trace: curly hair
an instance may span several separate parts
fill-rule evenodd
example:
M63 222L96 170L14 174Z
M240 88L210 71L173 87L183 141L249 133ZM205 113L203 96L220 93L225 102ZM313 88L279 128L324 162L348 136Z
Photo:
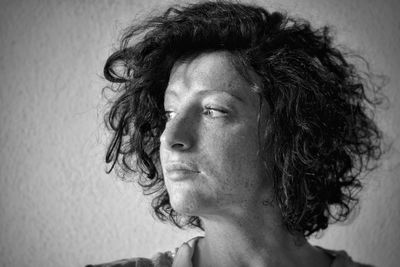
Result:
M237 68L246 79L250 68L260 77L262 85L257 93L267 101L270 111L265 138L271 160L267 163L272 171L274 196L273 201L280 209L285 227L292 233L300 233L306 237L327 227L331 223L346 220L358 201L357 193L362 188L361 175L374 169L382 153L381 143L382 135L373 118L374 110L381 103L376 93L379 88L372 83L367 73L359 70L347 60L350 55L333 44L331 31L328 26L316 29L306 20L294 18L280 12L269 12L262 7L225 1L208 1L184 6L173 6L161 15L152 17L127 29L123 35L119 49L108 58L104 68L104 76L112 84L109 88L116 94L105 117L106 123L113 135L106 154L106 161L110 166L108 170L116 169L121 177L127 180L139 173L138 182L146 195L153 194L152 207L156 216L162 221L168 221L180 228L190 227L204 229L199 217L179 214L171 207L168 193L165 186L159 159L160 137L165 127L164 95L172 66L177 60L194 56L207 51L229 51Z

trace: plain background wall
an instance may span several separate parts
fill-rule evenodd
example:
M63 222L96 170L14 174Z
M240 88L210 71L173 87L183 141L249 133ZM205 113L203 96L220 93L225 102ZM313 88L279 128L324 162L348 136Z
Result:
M115 1L26 1L0 1L0 215L0 265L20 267L29 266L80 266L135 256L149 257L159 251L171 250L190 238L201 233L194 231L182 231L157 221L150 215L149 198L143 197L136 184L120 182L114 175L105 175L104 157L107 134L101 121L106 105L100 91L106 84L102 76L102 67L116 45L122 29L130 24L135 18L164 9L168 4L185 2L145 0ZM400 56L400 8L397 0L291 0L252 1L273 10L287 9L290 14L309 19L315 25L329 24L335 26L338 43L351 47L369 61L376 72L385 74L391 79L384 91L391 101L390 109L378 113L378 121L388 141L393 142L393 148L383 159L381 168L367 179L359 214L352 224L333 226L317 240L312 239L312 243L335 249L345 249L357 260L381 266L398 266L400 243L400 184L397 176L400 171L400 104L399 84Z

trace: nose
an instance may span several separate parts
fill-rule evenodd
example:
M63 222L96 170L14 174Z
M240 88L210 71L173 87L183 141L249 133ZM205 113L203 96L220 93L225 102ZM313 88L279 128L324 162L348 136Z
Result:
M194 145L195 139L194 135L195 133L194 120L188 114L178 113L168 122L167 122L164 130L160 138L161 148L172 150L176 150L183 151L188 150Z

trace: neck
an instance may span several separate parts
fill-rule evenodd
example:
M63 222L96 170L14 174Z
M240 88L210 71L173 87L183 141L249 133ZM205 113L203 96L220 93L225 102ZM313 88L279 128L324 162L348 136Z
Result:
M250 212L250 209L243 211L230 212L229 215L222 213L215 215L201 216L205 231L205 237L199 240L198 244L193 256L193 267L232 266L247 266L251 267L266 266L315 266L315 260L321 263L320 266L329 266L326 258L323 258L321 254L307 242L303 236L295 236L288 233L284 228L280 222L279 214L271 207L267 207L263 206L259 212ZM309 259L314 259L311 263Z

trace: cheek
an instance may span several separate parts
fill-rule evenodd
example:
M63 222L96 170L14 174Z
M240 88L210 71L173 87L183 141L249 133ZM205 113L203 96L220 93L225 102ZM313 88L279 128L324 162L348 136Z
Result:
M259 160L257 153L258 149L258 141L256 131L254 131L250 128L236 128L226 130L217 134L209 134L207 145L203 148L206 153L202 155L206 155L210 158L205 159L213 168L213 176L218 178L227 186L243 186L247 187L251 186L252 177L258 176Z
M161 144L159 151L159 158L160 170L162 171L163 177L164 175L164 171L163 164L165 160L166 156L165 158L165 153L163 151L165 150L161 147L163 146Z

